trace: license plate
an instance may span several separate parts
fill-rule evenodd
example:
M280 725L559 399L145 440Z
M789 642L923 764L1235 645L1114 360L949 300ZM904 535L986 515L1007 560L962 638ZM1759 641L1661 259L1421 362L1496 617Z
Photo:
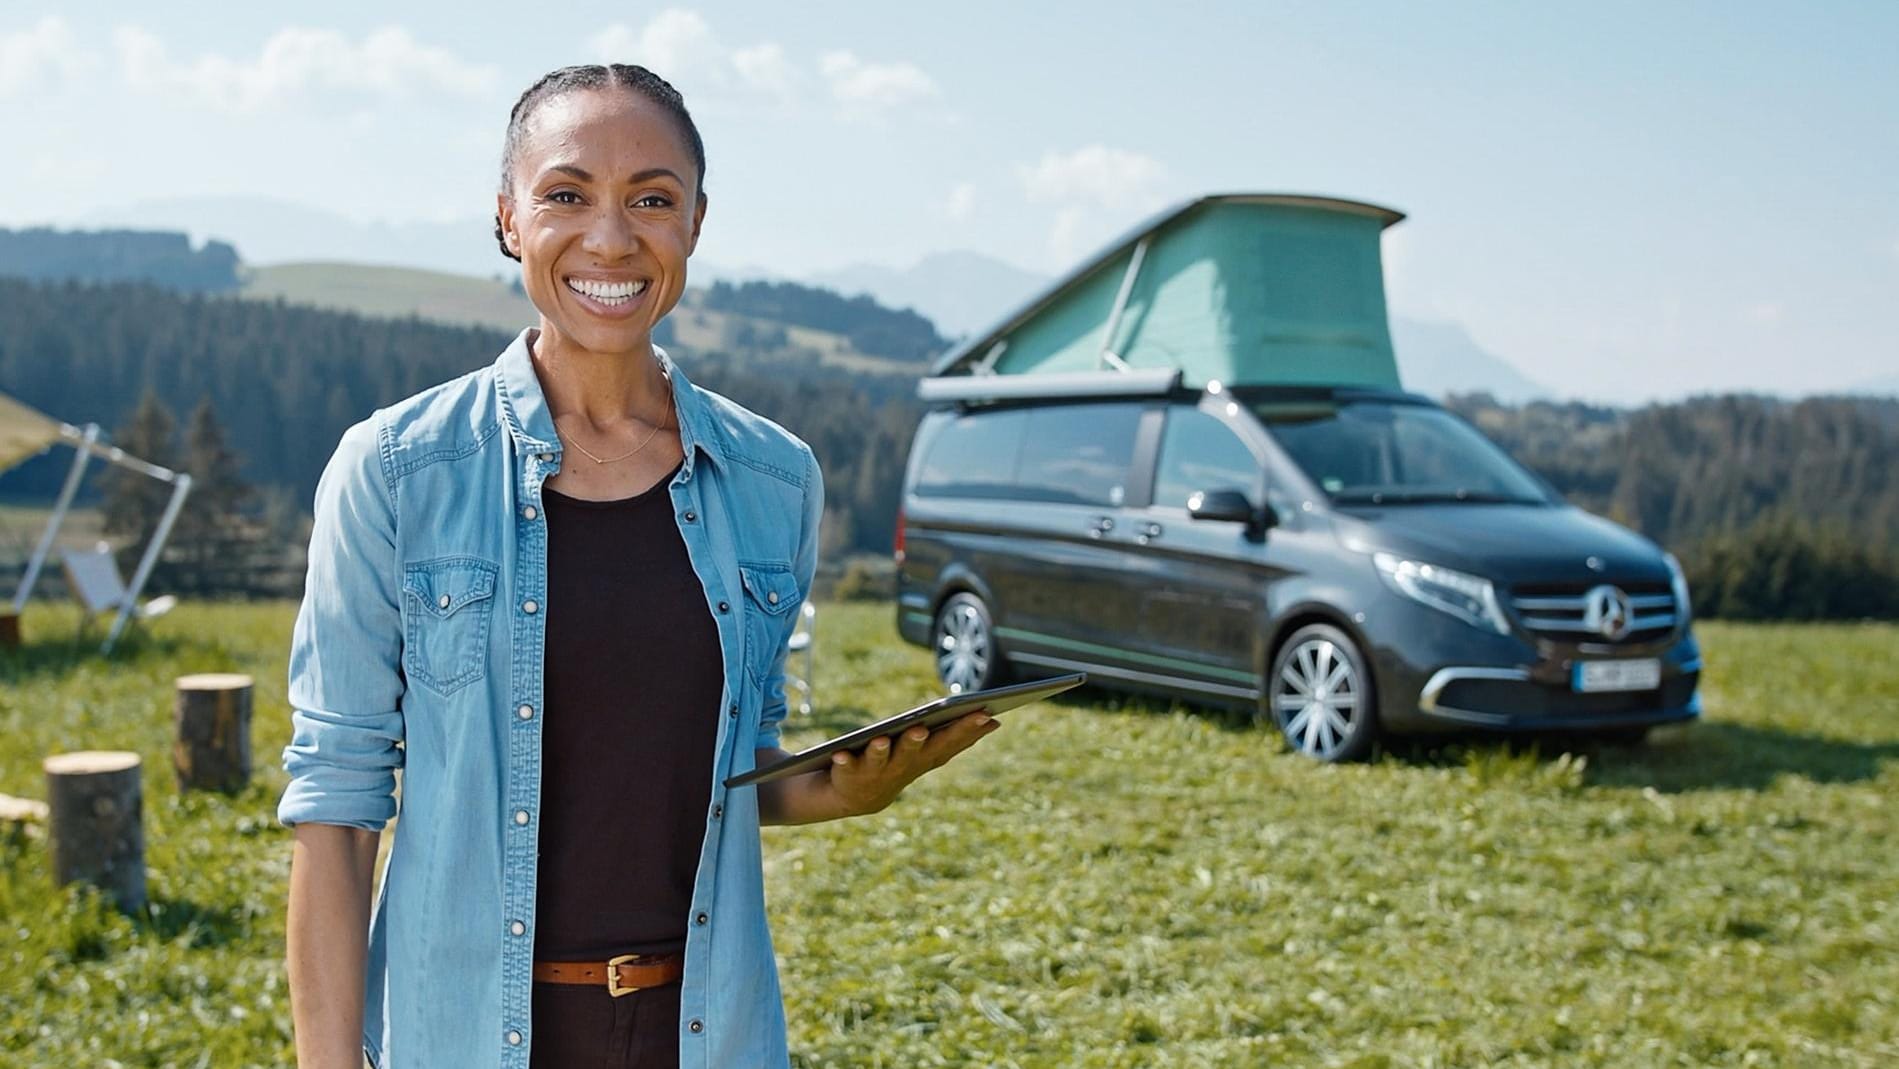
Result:
M1605 692L1650 690L1659 688L1661 679L1661 664L1659 658L1588 661L1574 663L1572 673L1572 685L1575 692Z

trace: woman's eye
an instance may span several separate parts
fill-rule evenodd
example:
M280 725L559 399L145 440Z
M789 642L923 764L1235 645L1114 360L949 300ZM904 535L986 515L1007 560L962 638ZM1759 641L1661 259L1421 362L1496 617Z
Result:
M640 198L635 203L640 206L669 207L673 204L670 198L659 194L649 194Z
M579 200L579 195L573 191L569 190L559 190L552 193L548 194L546 199L565 204L568 203L577 203ZM571 201L559 200L563 197L571 197L575 199Z

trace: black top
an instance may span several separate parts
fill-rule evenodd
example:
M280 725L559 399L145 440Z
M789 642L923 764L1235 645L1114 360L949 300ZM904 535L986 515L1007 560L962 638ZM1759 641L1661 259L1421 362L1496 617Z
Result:
M589 501L542 489L549 542L544 669L543 765L535 959L600 961L620 953L665 953L683 950L698 860L708 817L724 669L718 633L671 510L670 474L637 496L610 501Z

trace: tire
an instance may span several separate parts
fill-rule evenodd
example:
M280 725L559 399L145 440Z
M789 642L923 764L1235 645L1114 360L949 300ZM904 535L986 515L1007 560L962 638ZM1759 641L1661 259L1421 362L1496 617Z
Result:
M1370 752L1378 733L1374 685L1369 666L1353 640L1343 630L1328 624L1310 624L1291 634L1277 651L1267 683L1263 718L1269 718L1295 752L1330 763L1358 760Z
M950 694L997 687L1008 679L1008 669L996 645L992 616L983 601L973 593L959 592L946 599L939 609L932 625L931 647L937 674Z

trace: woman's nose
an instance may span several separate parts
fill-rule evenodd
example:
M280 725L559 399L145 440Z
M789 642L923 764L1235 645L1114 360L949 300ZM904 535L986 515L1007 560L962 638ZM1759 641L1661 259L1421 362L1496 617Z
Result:
M609 259L621 257L633 251L638 243L637 234L626 212L615 205L606 205L595 213L586 230L584 245L587 252L599 257Z

